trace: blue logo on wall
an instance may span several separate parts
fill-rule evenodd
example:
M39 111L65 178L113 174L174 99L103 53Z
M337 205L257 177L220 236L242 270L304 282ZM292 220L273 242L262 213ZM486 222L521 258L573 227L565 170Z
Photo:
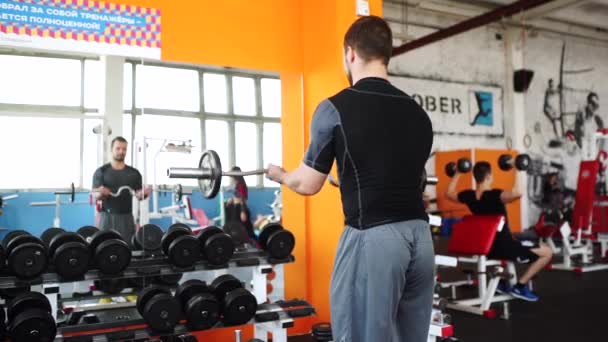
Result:
M481 91L475 91L470 94L474 95L474 99L470 98L470 115L474 117L471 122L471 126L493 126L493 93L489 92Z

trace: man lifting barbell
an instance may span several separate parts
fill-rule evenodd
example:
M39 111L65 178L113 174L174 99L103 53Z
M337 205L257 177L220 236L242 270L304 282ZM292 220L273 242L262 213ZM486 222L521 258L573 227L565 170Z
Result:
M509 260L520 263L531 263L524 274L518 279L518 283L511 288L505 281L500 282L497 292L509 293L515 297L529 301L538 301L538 295L531 291L527 283L551 261L552 255L551 249L547 245L514 240L509 227L505 204L513 202L520 198L522 194L520 187L520 172L515 175L515 180L512 190L506 190L492 188L493 178L491 166L488 162L482 161L476 163L473 169L473 175L478 189L457 192L457 185L461 175L460 168L457 169L447 188L446 197L452 201L466 204L471 212L476 215L503 215L506 221L504 226L496 236L488 256L490 259ZM503 155L499 159L499 167L504 171L509 171L515 166L519 171L526 171L529 164L529 157L525 155L519 155L513 160L511 156Z
M433 138L432 124L427 114L412 98L389 83L387 67L392 51L392 33L387 23L379 17L369 16L358 19L347 32L344 42L345 62L348 78L352 86L321 103L316 110L311 125L311 142L302 164L292 172L287 172L279 166L269 165L268 170L257 170L249 172L223 171L217 154L210 150L204 152L197 168L168 168L169 178L196 178L203 195L211 199L218 193L222 176L244 176L266 173L268 178L283 184L301 195L313 195L320 192L336 159L346 225L340 240L332 274L330 296L333 336L336 341L427 341L433 300L434 282L434 253L431 232L422 199L423 173L425 164L430 155ZM399 154L394 152L397 146L401 149Z
M101 201L101 207L99 227L102 230L116 230L121 234L124 240L130 243L135 232L135 224L132 209L132 194L140 199L146 198L152 190L148 187L142 190L142 176L138 170L125 164L124 160L127 152L127 141L122 137L116 137L111 141L112 158L111 162L103 165L96 170L93 177L93 188L96 200ZM128 189L124 191L117 192L122 189Z

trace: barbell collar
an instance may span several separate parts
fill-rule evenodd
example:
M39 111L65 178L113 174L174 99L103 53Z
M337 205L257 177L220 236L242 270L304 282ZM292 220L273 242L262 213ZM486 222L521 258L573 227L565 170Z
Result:
M167 176L170 178L181 178L204 179L208 179L212 177L212 173L211 169L191 168L178 168L172 167L167 169Z
M436 185L438 182L438 177L436 176L427 176L426 180L426 184L429 185Z

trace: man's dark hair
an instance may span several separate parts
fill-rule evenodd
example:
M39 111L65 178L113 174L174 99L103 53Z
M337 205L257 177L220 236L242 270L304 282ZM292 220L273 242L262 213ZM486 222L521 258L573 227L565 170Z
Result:
M595 97L599 99L599 97L597 93L595 92L590 92L587 97L587 102L589 103L593 97Z
M482 183L491 172L491 164L485 161L480 161L482 162L478 162L474 165L473 172L474 178L477 183Z
M392 32L386 21L379 17L375 16L366 16L360 18L353 23L345 34L344 41L344 46L345 50L349 46L363 59L367 62L375 59L379 59L383 61L384 65L388 65L390 59L392 55L393 46L392 45Z
M114 138L111 142L111 147L112 149L115 143L116 142L127 143L127 141L124 137L120 136L118 136Z

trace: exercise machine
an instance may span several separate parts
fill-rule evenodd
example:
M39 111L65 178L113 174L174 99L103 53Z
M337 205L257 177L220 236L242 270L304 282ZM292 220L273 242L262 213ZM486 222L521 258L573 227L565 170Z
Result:
M61 227L61 205L88 205L93 206L93 199L90 195L89 201L76 201L75 199L76 193L89 193L89 191L78 191L77 192L73 182L69 189L54 192L55 200L53 201L30 202L30 206L34 207L38 207L55 206L55 216L53 220L53 227ZM69 196L67 201L62 201L62 196Z

